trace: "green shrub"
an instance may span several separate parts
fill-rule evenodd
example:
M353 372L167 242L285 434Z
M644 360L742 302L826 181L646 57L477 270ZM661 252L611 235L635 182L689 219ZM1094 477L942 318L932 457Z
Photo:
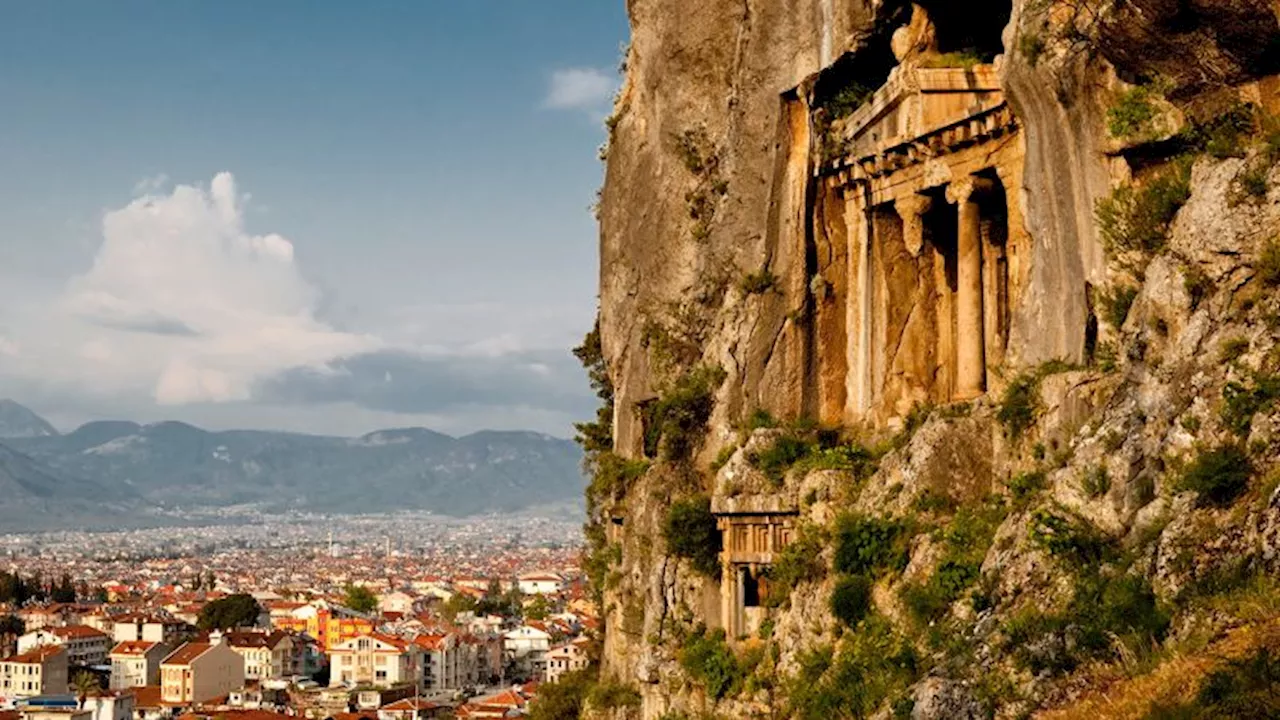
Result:
M662 456L666 460L680 460L688 457L704 435L707 422L714 408L714 395L726 378L725 370L712 366L700 366L681 375L660 399L645 406L643 412L645 436L644 441L646 455L650 457Z
M852 472L857 480L866 479L875 473L878 465L874 454L859 445L838 445L833 447L819 448L810 452L797 463L797 468L804 472L816 470L842 470Z
M1018 45L1021 53L1031 67L1036 67L1039 61L1047 47L1047 44L1042 34L1038 33L1025 33L1020 36Z
M1126 184L1115 189L1109 197L1100 200L1094 211L1104 243L1111 253L1130 251L1152 253L1162 249L1166 243L1168 230L1178 211L1190 197L1190 163L1179 160L1173 167L1139 187Z
M1004 391L997 414L998 421L1004 426L1007 436L1016 441L1034 424L1039 405L1039 390L1040 378L1034 373L1024 372L1013 379Z
M1198 493L1200 504L1225 506L1243 493L1253 472L1252 464L1247 454L1238 445L1226 444L1200 454L1185 467L1175 486L1177 491L1193 491Z
M710 577L718 577L720 573L719 554L721 550L721 536L714 516L711 512L709 498L704 496L675 501L668 510L665 520L663 530L668 549L673 555L690 560L693 567L699 572Z
M1107 128L1112 137L1120 139L1148 139L1155 135L1154 122L1160 114L1153 100L1156 94L1151 86L1141 85L1126 90L1119 95L1115 102L1107 111Z
M1101 292L1099 297L1102 307L1104 319L1114 328L1118 330L1122 328L1129 314L1131 308L1138 294L1138 289L1128 286L1117 286L1109 290Z
M1187 147L1204 151L1214 158L1221 159L1245 156L1249 138L1256 132L1255 112L1253 106L1243 103L1237 103L1208 120L1194 123L1189 130L1184 131L1181 138Z
M641 705L642 696L634 686L615 681L606 681L599 683L591 689L588 695L590 706L597 709L637 708Z
M749 432L759 429L771 428L775 428L779 426L777 419L765 409L756 409L751 414L743 425L744 429Z
M832 614L847 626L852 628L865 618L870 608L871 600L871 581L866 577L861 575L841 576L836 583L831 596L830 603Z
M588 696L595 681L594 673L585 670L567 673L554 683L547 683L540 686L536 703L530 705L530 720L561 720L580 717L585 707Z
M1247 437L1251 430L1253 418L1257 413L1270 410L1280 398L1280 376L1270 376L1258 375L1247 385L1237 381L1228 382L1222 392L1224 403L1220 414L1224 424L1238 436Z
M1065 516L1048 509L1039 509L1033 513L1028 531L1031 542L1053 556L1064 560L1078 568L1094 567L1110 556L1112 549L1110 545L1097 529L1082 519Z
M998 528L1008 513L1002 502L988 502L978 505L969 505L961 508L940 534L945 549L937 568L925 582L905 585L901 592L901 598L914 619L922 625L942 616L980 577L980 569Z
M1238 178L1240 189L1247 198L1262 199L1267 196L1269 189L1269 176L1272 165L1265 161L1260 162L1256 161L1248 164Z
M643 460L629 460L611 452L601 452L594 457L592 464L593 476L587 492L588 506L592 513L600 503L618 499L625 495L629 487L647 471L649 463Z
M1047 485L1047 477L1043 471L1033 471L1016 475L1008 481L1007 485L1014 500L1019 503L1023 503L1044 489Z
M1184 268L1184 288L1188 296L1192 309L1196 308L1204 298L1208 297L1213 291L1213 284L1209 277L1198 266L1189 265Z
M724 630L720 629L709 632L702 626L686 638L679 653L679 663L687 674L703 686L708 696L716 700L724 698L737 688L744 678L736 656L726 642Z
M749 462L775 484L781 485L788 470L810 453L813 444L789 433L777 437L768 447L751 453L748 457Z
M860 107L873 95L875 88L868 87L859 83L855 82L844 87L829 97L820 99L818 103L819 108L825 110L831 120L845 117L853 113Z
M1118 577L1108 577L1089 572L1077 580L1073 599L1067 610L1066 620L1079 629L1078 643L1085 649L1095 653L1102 653L1112 648L1113 638L1129 641L1130 646L1164 638L1170 623L1170 616L1159 604L1149 582L1142 576L1128 574Z
M870 718L891 698L900 697L920 675L920 661L910 643L895 635L889 623L874 615L864 620L858 632L846 634L839 653L834 653L829 649L819 649L800 653L798 674L787 682L787 695L790 705L785 716L802 720L831 720L835 718Z
M1255 271L1259 280L1268 287L1275 287L1280 286L1280 240L1273 238L1266 243L1262 249L1255 267Z
M944 560L926 582L906 584L901 591L901 598L906 608L917 622L924 623L934 620L944 615L965 590L969 588L979 577L980 563Z
M811 529L806 528L801 530L797 537L780 552L775 555L774 563L768 572L771 584L765 603L772 607L779 607L787 604L793 590L801 583L820 580L825 576L827 569L822 557L822 541L818 533Z
M909 537L904 525L899 522L850 514L839 517L836 522L834 568L837 572L853 575L875 575L886 571L899 572L905 568L909 559L908 550Z
M921 61L921 67L932 68L958 68L968 70L989 61L984 55L974 50L968 49L959 51L924 56Z
M1111 489L1111 479L1104 465L1096 465L1086 471L1081 480L1081 489L1089 498L1096 498L1105 495Z
M740 284L740 288L745 295L763 294L776 286L777 282L777 277L767 269L756 273L752 273L744 277Z

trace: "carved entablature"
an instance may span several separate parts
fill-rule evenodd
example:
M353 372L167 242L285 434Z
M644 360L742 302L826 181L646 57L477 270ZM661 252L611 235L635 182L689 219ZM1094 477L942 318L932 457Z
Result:
M769 593L768 568L776 561L777 555L793 541L797 530L798 508L794 500L784 495L764 494L746 494L734 496L716 495L712 501L712 507L722 539L722 574L721 591L722 617L729 636L753 635L766 615L765 602Z

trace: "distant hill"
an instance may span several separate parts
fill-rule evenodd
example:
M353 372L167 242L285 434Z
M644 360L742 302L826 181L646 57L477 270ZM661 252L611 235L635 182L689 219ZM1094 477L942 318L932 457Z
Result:
M221 508L252 503L270 511L298 510L356 513L418 508L456 517L492 511L519 511L530 507L580 500L584 484L580 449L571 441L530 432L481 432L457 438L421 428L381 430L355 439L259 431L212 432L174 421L141 426L130 421L91 422L66 434L29 435L2 440L14 456L24 458L12 482L30 489L22 496L59 498L61 490L40 496L39 488L72 488L89 500L144 504L173 509ZM7 486L0 484L0 518L12 502L5 497Z
M59 433L53 426L37 414L29 409L18 403L8 399L0 399L0 439L11 438L24 438L55 436Z
M111 489L97 483L57 472L32 458L0 443L0 528L11 530L30 530L74 525L102 527L110 526L113 513L127 512L141 499L128 488Z

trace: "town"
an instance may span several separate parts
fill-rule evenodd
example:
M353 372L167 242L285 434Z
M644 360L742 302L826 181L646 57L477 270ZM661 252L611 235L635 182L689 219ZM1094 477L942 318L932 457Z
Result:
M265 720L285 716L339 720L410 720L414 718L500 718L525 716L537 702L538 687L587 667L599 629L598 613L580 568L581 526L569 521L493 516L462 521L418 512L383 516L293 517L276 522L90 533L55 533L0 536L0 720L159 720L163 718Z

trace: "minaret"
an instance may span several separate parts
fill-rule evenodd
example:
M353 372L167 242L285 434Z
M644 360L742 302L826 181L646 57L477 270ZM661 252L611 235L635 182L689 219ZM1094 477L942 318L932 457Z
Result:
M335 551L333 531L331 528L328 533L328 553L331 558L335 556Z

